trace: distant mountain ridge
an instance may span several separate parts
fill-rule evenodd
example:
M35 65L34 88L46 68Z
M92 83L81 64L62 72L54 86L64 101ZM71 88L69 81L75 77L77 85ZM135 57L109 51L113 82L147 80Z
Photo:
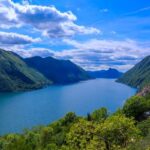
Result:
M123 83L124 83L131 86L136 87L140 89L148 85L150 85L150 56L146 56L148 57L145 57L142 61L137 64L123 75L123 76L116 81Z
M45 78L42 74L26 65L26 64L21 57L16 54L12 52L10 52L0 49L0 91L17 91L24 90L35 89L40 88L46 85L51 83L50 81Z
M31 67L35 69L44 75L47 79L51 80L56 84L65 84L72 83L85 80L90 79L90 77L85 70L68 60L60 60L50 57L43 58L38 56L34 57L24 59L25 62Z
M87 71L90 76L94 78L118 78L122 76L123 74L123 73L118 71L118 70L111 68L110 68L107 70L93 71Z
M41 88L50 84L67 84L85 80L90 79L90 77L85 70L68 60L58 60L51 57L44 58L40 57L35 57L23 59L22 57L12 52L0 49L0 92L21 91L33 89Z

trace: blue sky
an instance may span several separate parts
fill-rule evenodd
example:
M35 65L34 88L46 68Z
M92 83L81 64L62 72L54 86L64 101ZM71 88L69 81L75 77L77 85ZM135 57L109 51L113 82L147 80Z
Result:
M106 69L110 67L125 71L131 68L136 63L146 56L150 54L150 0L81 0L12 0L0 0L0 47L9 50L13 51L24 57L29 57L38 55L44 57L51 56L60 59L69 59L87 70L95 70Z

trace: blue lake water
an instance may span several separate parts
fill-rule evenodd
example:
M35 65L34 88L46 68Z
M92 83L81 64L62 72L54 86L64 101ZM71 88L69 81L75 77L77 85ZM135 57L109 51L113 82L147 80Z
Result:
M112 79L97 79L93 80L89 80L84 82L80 82L75 84L62 86L50 86L46 88L38 90L28 92L10 93L0 93L0 135L8 133L17 132L21 132L25 128L31 128L37 125L45 125L50 123L64 116L68 112L72 111L79 115L85 116L88 113L92 111L101 107L106 107L110 112L114 112L117 109L122 106L126 99L135 94L136 89L130 87L116 82Z

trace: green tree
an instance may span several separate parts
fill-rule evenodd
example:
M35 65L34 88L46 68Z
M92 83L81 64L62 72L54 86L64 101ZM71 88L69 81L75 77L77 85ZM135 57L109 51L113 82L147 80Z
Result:
M138 96L134 96L132 97L126 101L126 102L123 108L123 113L128 117L133 117L138 120L142 114L146 111L150 110L150 99L147 99L143 97Z
M95 125L91 122L89 122L83 119L82 119L80 120L79 121L79 122L74 124L71 128L70 131L67 136L67 144L69 145L70 149L78 149L83 150L87 149L88 146L93 139L93 138L95 134Z
M105 145L105 148L108 150L112 149L112 150L121 148L125 148L128 144L133 142L137 140L139 137L140 131L134 126L135 122L131 119L127 118L123 115L114 115L105 120L105 122L98 125L97 124L96 131L96 137L97 135L99 139L104 141Z
M66 126L71 123L75 121L77 117L75 113L73 112L69 112L69 114L68 112L62 120L62 125L65 125Z
M53 129L50 127L45 127L41 130L41 134L39 135L41 135L40 139L41 141L41 145L42 147L46 147L46 145L48 145L51 141L53 133Z
M106 108L102 107L102 108L95 110L91 115L92 120L98 122L104 121L108 116L108 113Z
M140 130L141 132L142 130L141 134L142 132L142 136L148 136L146 135L150 134L150 118L148 119L138 123L137 126Z

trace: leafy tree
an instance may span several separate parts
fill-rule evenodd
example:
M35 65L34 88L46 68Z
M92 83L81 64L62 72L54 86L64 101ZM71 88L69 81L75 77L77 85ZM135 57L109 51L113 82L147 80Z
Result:
M104 121L108 116L108 113L106 108L102 107L102 108L95 110L91 115L92 120L98 122Z
M104 141L106 149L108 150L112 149L116 149L121 147L122 148L126 147L129 143L133 143L135 141L139 138L140 131L134 126L135 122L131 119L127 118L123 115L115 115L117 116L108 117L110 118L106 119L104 123L99 124L96 128L96 134L99 138L99 139Z
M133 144L128 145L127 149L130 150L150 150L150 134L149 134L143 138L142 139L138 141Z
M137 126L142 132L141 131L142 135L143 136L148 136L146 135L150 134L150 118L148 119L138 123Z
M56 144L52 143L53 144L49 144L47 145L45 150L58 150L58 148Z
M9 134L3 137L5 138L1 139L0 140L0 144L1 142L0 146L1 144L0 149L3 150L20 150L21 149L25 150L27 149L23 149L25 143L23 142L25 142L23 137L19 135L15 134Z
M128 117L133 117L138 120L139 120L141 115L146 111L150 110L150 99L146 99L146 98L138 96L134 96L132 97L126 101L126 102L123 108L123 113Z
M71 129L67 136L67 143L71 149L78 149L83 150L87 149L87 145L89 145L94 136L95 132L95 125L91 122L89 122L83 119L79 120L79 122L74 124L71 128Z
M22 146L23 148L24 146L25 150L36 150L37 148L40 144L40 135L36 133L31 130L32 131L28 131L23 137L24 141L24 145Z
M66 125L66 126L71 123L75 121L77 117L75 113L71 112L67 113L66 115L62 120L62 125Z
M42 147L47 147L45 146L51 142L51 140L53 133L53 129L50 127L45 127L41 130L41 134L39 135L41 135L40 140L41 138L41 143Z

